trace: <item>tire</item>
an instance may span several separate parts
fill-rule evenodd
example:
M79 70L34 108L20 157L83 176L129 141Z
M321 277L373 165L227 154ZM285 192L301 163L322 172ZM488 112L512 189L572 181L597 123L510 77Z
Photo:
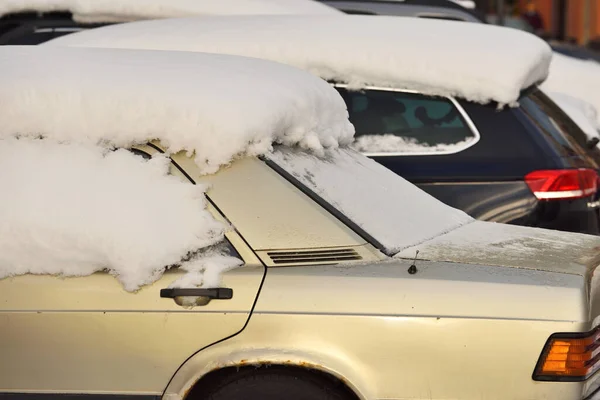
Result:
M253 369L245 369L228 374L221 378L211 379L202 389L195 391L190 397L194 400L356 400L356 396L340 383L314 372L290 368L272 366Z

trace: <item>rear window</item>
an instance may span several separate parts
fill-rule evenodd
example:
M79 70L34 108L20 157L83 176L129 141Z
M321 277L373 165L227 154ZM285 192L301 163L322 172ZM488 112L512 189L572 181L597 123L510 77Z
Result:
M587 151L585 147L586 138L585 134L563 111L538 89L534 89L519 99L520 107L530 119L546 137L560 153L563 157L582 156L586 157Z
M354 148L368 155L391 155L450 154L459 152L477 143L479 135L472 123L468 122L456 103L448 98L388 90L368 89L361 91L351 91L339 86L337 89L345 100L348 108L350 120L354 125L356 130Z

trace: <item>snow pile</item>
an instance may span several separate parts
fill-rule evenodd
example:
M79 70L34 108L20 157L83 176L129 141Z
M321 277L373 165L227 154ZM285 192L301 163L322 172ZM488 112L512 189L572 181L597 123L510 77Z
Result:
M98 271L107 270L119 280L127 291L134 291L159 279L166 267L178 264L192 273L183 277L192 285L218 285L218 272L241 264L240 260L224 256L207 260L195 253L222 240L226 226L214 219L206 209L204 195L205 187L184 182L168 174L168 158L159 156L148 161L125 150L110 151L94 145L60 144L45 140L8 138L0 140L0 185L3 189L0 198L0 278L25 274L47 274L69 276L86 276ZM205 283L201 271L206 271L209 277ZM200 271L198 264L206 267Z
M167 0L22 0L3 0L0 4L0 17L9 13L32 12L48 12L67 11L72 13L75 21L85 23L108 22L118 22L142 19L154 19L204 15L252 14L258 15L279 14L342 14L338 11L314 0Z
M382 154L389 153L404 153L413 155L422 154L450 154L475 144L479 139L474 137L460 142L454 143L430 145L426 143L418 142L416 139L403 137L392 134L387 134L377 135L373 134L371 135L364 135L358 136L352 146L356 150L364 153L371 154L378 153Z
M547 94L584 132L588 138L600 138L597 126L598 116L596 108L591 104L587 102L562 93L551 92Z
M354 130L349 121L345 103L339 94L326 82L306 72L287 66L262 60L231 56L195 53L138 51L109 49L87 49L34 46L16 47L5 46L0 49L0 137L41 135L52 140L124 147L158 138L171 153L182 150L195 151L195 160L204 173L212 173L238 156L263 154L271 150L272 143L297 146L317 152L351 142Z
M533 35L513 29L489 25L404 17L348 15L343 17L331 16L238 16L144 21L84 31L64 36L45 43L49 45L186 50L241 55L277 61L307 70L326 79L347 83L353 88L370 85L418 90L433 95L452 95L479 102L495 101L501 104L515 104L521 90L546 78L552 53L547 43Z
M584 101L594 106L596 110L600 110L600 64L591 60L582 60L567 56L554 52L550 69L550 73L548 78L541 87L546 92L558 92ZM597 115L595 126L600 125L600 116Z
M390 255L470 223L474 220L463 212L446 205L384 167L352 150L342 149L327 151L325 159L284 148L266 156L281 167L359 226L381 244L385 252Z

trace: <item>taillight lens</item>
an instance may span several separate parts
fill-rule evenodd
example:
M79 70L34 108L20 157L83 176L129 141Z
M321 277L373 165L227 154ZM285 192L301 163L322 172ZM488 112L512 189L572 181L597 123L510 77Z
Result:
M598 175L595 170L589 169L569 169L565 170L542 170L531 172L525 176L525 181L536 197L541 200L573 199L585 197L596 193L598 186Z
M533 375L533 380L544 381L582 381L587 379L593 374L600 369L600 331L598 328L588 333L574 333L556 334L552 335L546 344L537 365Z

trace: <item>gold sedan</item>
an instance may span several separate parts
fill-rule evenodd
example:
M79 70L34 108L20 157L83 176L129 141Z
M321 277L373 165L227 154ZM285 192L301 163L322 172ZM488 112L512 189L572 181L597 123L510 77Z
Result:
M172 155L171 173L192 183L209 183L209 211L217 218L234 226L226 235L229 252L245 261L243 266L225 273L221 288L167 288L183 271L168 270L161 279L135 293L126 292L108 272L75 278L27 275L0 280L0 399L55 399L66 393L69 399L249 399L334 400L370 399L581 399L591 397L599 385L600 334L595 328L600 309L595 270L600 261L600 238L472 221L452 228L443 215L431 215L389 188L397 183L407 191L419 191L423 205L436 201L381 166L353 151L343 149L326 159L287 149L277 149L271 156L240 159L208 177L183 153ZM149 157L164 151L158 142L135 148L136 153ZM408 230L398 215L423 221L423 227ZM147 218L169 218L167 213Z

